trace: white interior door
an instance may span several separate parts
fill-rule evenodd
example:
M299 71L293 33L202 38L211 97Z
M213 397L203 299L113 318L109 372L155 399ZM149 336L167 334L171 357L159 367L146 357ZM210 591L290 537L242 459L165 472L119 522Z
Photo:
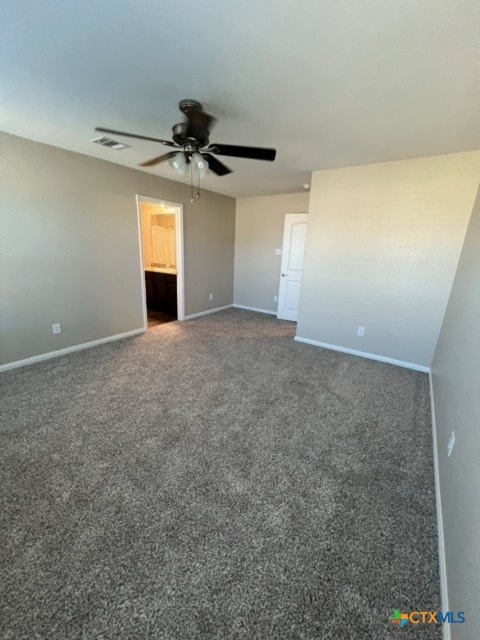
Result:
M279 290L277 318L296 321L298 316L298 310L303 267L306 234L307 214L285 214L284 233Z

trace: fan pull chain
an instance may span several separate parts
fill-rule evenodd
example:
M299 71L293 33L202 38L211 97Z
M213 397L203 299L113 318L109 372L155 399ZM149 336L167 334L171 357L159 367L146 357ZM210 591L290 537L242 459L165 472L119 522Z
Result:
M200 174L198 174L197 192L194 197L193 171L193 166L191 162L190 165L190 202L192 203L200 198Z
M190 202L192 203L194 202L193 189L193 168L191 162L190 165L190 181L191 193Z

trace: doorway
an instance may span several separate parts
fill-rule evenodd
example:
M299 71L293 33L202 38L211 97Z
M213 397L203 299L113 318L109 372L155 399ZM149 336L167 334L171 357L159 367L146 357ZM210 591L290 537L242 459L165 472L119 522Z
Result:
M140 255L140 272L142 287L142 296L144 328L146 330L174 320L184 320L183 208L181 204L145 196L137 195L138 228Z
M281 319L293 321L297 321L303 268L307 220L307 214L286 214L285 217L280 279L279 287L277 317Z

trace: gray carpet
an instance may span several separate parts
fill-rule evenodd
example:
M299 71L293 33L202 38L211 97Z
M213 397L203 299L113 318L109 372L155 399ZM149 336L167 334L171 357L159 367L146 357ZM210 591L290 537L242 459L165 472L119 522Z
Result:
M430 610L439 608L439 595L428 379L426 375L293 342L294 325L247 311L230 310L181 324L176 322L158 326L144 335L12 371L1 375L1 493L0 598L1 638L11 640L126 639L331 639L440 638L439 629L431 625L399 629L388 621L393 609Z

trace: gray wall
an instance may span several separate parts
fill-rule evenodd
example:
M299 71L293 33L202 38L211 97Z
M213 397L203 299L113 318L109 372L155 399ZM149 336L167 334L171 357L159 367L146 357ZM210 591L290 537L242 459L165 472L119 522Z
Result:
M297 332L297 336L426 367L430 366L445 310L480 175L480 151L317 172L312 176L306 250ZM357 326L365 326L365 337L356 337Z
M471 217L449 300L432 367L432 379L438 446L439 475L442 501L449 601L450 610L466 610L469 620L463 625L452 625L452 638L460 640L478 640L480 636L480 618L478 612L478 601L480 593L480 192ZM447 457L447 446L452 430L456 432L456 442L451 457Z
M235 199L202 190L200 201L190 205L188 186L97 159L0 133L0 364L6 363L143 327L137 222L136 194L183 203L186 288L186 315L232 303L235 220ZM50 330L53 322L62 322L63 333L55 337ZM212 303L207 299L210 292L215 295Z
M282 248L285 213L308 213L309 192L280 195L242 198L237 200L236 211L235 260L235 276L234 299L235 304L272 311L276 311L278 305L274 301L274 295L278 293L281 257L275 254L275 248Z

